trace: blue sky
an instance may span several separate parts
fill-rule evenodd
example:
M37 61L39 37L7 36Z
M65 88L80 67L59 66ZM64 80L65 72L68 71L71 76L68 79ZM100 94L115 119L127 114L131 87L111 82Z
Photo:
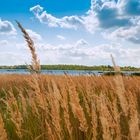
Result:
M41 64L65 64L100 65L111 65L110 54L113 54L117 63L123 66L127 65L136 66L140 66L140 20L140 0L71 0L11 0L2 0L0 3L0 65L12 65L30 63L30 54L22 35L15 22L17 20L22 23L24 27L35 42L37 52L40 58Z
M19 12L20 13L24 13L28 15L29 15L29 11L30 7L35 6L33 5L38 5L38 4L43 6L44 7L46 6L49 12L53 13L54 14L60 13L64 14L64 12L67 12L71 14L72 12L76 12L81 13L85 12L89 9L90 5L90 0L60 0L62 1L58 0L29 0L31 1L27 0L20 0L22 1L16 0L11 0L13 1L7 0L3 0L2 2L1 0L0 11L0 12L5 13L11 14L15 13L14 14ZM18 8L16 7L17 5L18 7ZM79 5L80 2L80 7Z

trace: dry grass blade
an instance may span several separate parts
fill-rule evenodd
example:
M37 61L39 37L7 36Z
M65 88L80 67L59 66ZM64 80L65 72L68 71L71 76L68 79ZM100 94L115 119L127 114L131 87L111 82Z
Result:
M1 114L0 115L0 140L9 140L7 138L7 134L5 128L4 129L4 124Z
M80 104L80 99L78 94L76 90L76 88L72 79L70 76L67 76L68 80L69 89L70 103L70 104L72 108L73 113L75 116L76 117L77 117L80 123L80 127L79 127L81 131L86 132L88 128L87 121L85 117L85 115L83 109Z
M129 108L130 114L130 118L129 122L130 134L132 139L139 140L140 139L140 135L139 120L139 115L137 111L137 103L136 105L137 101L137 100L134 94L130 92L128 93L129 99L129 104L130 110Z
M125 94L125 90L126 92L125 88L122 75L120 75L120 73L121 71L119 66L116 66L115 60L114 59L112 55L111 55L113 66L114 64L114 68L115 72L119 73L119 75L117 75L114 77L114 81L116 85L116 93L119 99L121 107L126 116L127 116L128 110L128 104Z
M18 25L18 26L21 30L27 43L29 48L31 52L32 58L32 65L29 69L33 72L35 73L39 73L40 71L40 63L38 58L36 52L34 45L34 42L33 41L27 32L18 21L16 21Z
M111 57L113 65L115 72L121 72L120 67L116 65L113 55L111 53Z

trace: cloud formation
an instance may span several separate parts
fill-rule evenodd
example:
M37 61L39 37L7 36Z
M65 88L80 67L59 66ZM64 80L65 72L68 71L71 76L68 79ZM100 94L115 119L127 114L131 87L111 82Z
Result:
M99 21L99 26L103 28L121 27L127 26L131 24L130 19L124 15L125 14L119 12L120 8L119 4L117 4L114 0L110 1L92 0L92 3L90 11L96 13L96 17Z
M17 35L16 30L13 25L10 21L0 19L0 34L5 35L3 34L10 35L16 35L16 33Z
M24 64L29 61L30 58L29 58L27 54L26 56L22 53L17 53L9 51L10 52L7 51L5 52L0 52L0 61L1 65L11 65L11 63L15 65Z
M77 47L84 47L89 45L89 44L86 40L82 39L81 39L77 41L76 44Z
M58 18L50 14L43 10L44 8L39 5L37 5L35 6L31 8L30 7L30 11L34 13L37 19L40 19L38 20L42 23L48 24L48 26L53 27L69 28L72 28L77 29L79 25L83 25L80 23L82 23L82 19L80 17L76 16L67 16L60 18Z
M130 41L134 43L139 43L140 37L138 31L137 33L133 33L129 30L135 30L139 28L139 24L136 23L140 21L140 0L95 0L91 0L91 5L88 11L84 14L80 16L74 15L70 16L66 16L59 18L56 17L47 12L44 8L39 5L33 6L35 7L30 8L30 11L34 13L35 17L42 23L46 24L50 27L56 27L72 29L84 29L89 32L93 34L96 30L100 30L100 32L103 32L107 30L112 30L108 33L115 34L114 37L120 37L117 34L120 31L124 31L124 35L126 32L132 33L127 37L123 36L128 41Z
M138 20L136 24L134 25L136 26L126 27L122 27L117 29L110 33L108 32L106 32L103 34L105 38L113 40L126 40L136 44L140 44L140 20Z
M92 14L92 13L85 16L84 15L80 16L75 15L69 16L65 16L61 18L58 18L50 14L46 11L45 12L44 8L39 5L37 5L35 6L31 8L30 7L30 11L34 13L35 17L42 23L46 24L50 27L58 27L63 28L74 29L76 30L80 28L85 28L91 32L92 32L93 27L92 28L91 25L94 24L93 26L98 23L94 20L90 20L92 19L88 16L94 17L96 15Z
M80 39L75 42L71 43L65 43L56 45L43 43L37 42L39 43L35 43L36 49L41 62L41 64L68 64L72 64L93 65L112 65L111 61L110 54L113 54L118 65L123 65L140 66L140 61L139 56L140 52L140 48L134 47L127 47L127 48L119 44L103 44L99 45L89 44L89 42L84 39ZM30 53L29 51L26 43L22 43L18 44L16 42L16 44L17 52L1 52L0 59L0 63L4 64L11 64L9 63L18 64L22 64L29 63L29 60L31 60ZM17 55L18 57L20 59L17 59Z
M65 40L66 38L65 37L61 35L57 35L57 38L61 40Z
M0 47L2 47L8 45L8 41L6 40L0 40Z
M40 55L41 59L41 63L45 56L48 56L46 62L48 59L50 64L54 63L57 64L62 63L71 64L93 65L108 65L112 64L111 61L110 54L112 54L119 65L131 65L136 66L140 65L140 61L139 56L140 52L140 48L136 48L130 47L126 48L119 44L105 44L94 46L89 45L89 43L88 42L84 40L85 41L87 45L85 47L85 43L81 43L81 45L76 45L80 43L78 42L83 42L82 39L80 39L74 43L68 44L60 44L53 46L55 45L49 44L37 44L38 48L37 50Z
M71 28L77 29L80 26L87 28L88 25L86 21L88 19L90 19L90 24L91 22L93 27L94 26L98 24L98 27L105 28L109 28L117 26L118 27L126 26L131 24L131 22L130 17L126 16L125 12L123 11L127 11L128 3L129 3L133 0L129 0L130 2L125 3L119 2L114 1L116 0L91 0L91 6L87 13L84 14L86 15L76 16L78 15L69 16L65 16L61 18L58 18L50 14L46 11L45 12L44 8L39 5L33 6L35 7L30 8L30 11L34 13L36 17L36 18L40 20L40 22L48 24L48 26L52 27ZM135 8L137 6L132 6L132 8ZM120 12L120 7L121 9L122 12ZM132 11L135 9L131 9ZM139 2L135 3L138 4L138 3ZM125 10L122 10L123 9ZM137 11L138 13L138 10Z
M26 29L26 30L30 36L34 41L41 41L42 39L41 35L37 33L30 29Z

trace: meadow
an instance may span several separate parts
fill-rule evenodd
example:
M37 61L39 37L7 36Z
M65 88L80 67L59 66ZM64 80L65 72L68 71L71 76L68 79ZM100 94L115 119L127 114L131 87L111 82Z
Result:
M140 77L134 76L123 76L119 73L120 69L116 65L112 56L112 61L116 72L116 76L72 76L67 74L58 76L52 75L44 75L40 73L40 64L35 49L33 41L21 25L21 24L17 22L19 27L21 30L31 52L32 59L32 63L30 67L28 67L31 72L31 75L0 75L0 140L139 140L140 138Z
M0 120L0 139L3 140L9 139L10 140L54 140L99 140L103 139L107 140L118 139L128 139L139 140L140 136L139 122L140 108L140 77L121 77L120 75L114 76L72 76L68 75L60 76L38 75L35 74L31 75L0 75L0 113L1 111Z

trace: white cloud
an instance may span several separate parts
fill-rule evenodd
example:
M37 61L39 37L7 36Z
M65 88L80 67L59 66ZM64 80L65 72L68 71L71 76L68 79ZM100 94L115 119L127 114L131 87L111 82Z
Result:
M119 9L120 7L119 2L117 3L113 0L112 1L106 0L107 1L97 0L91 0L91 6L88 11L88 12L80 16L74 15L70 16L66 16L59 18L56 17L44 10L44 8L39 5L30 8L30 11L33 12L37 19L42 23L44 23L51 27L70 28L75 29L84 28L91 33L95 33L93 32L98 28L106 28L117 27L126 26L130 24L130 20L125 15L121 14L119 14Z
M60 17L62 18L58 18L54 16L47 12L44 8L39 5L33 6L35 7L30 8L30 11L33 12L37 19L42 23L46 24L50 27L68 28L77 30L78 29L84 29L89 32L93 34L96 30L97 31L103 32L109 29L112 29L108 32L109 34L113 31L117 32L124 30L125 33L128 29L130 33L133 33L130 36L134 36L133 34L135 34L130 31L129 28L133 29L137 29L135 21L138 16L140 19L140 0L127 0L129 1L121 0L91 0L91 5L86 13L80 16L75 15ZM134 43L139 43L139 34L137 35L134 38L130 37L129 41L133 42Z
M0 34L5 35L3 34L10 35L16 35L16 33L17 35L16 30L11 22L6 20L1 20L0 18Z
M92 32L93 33L98 24L98 22L96 18L94 13L92 12L89 13L81 16L74 15L70 16L65 16L61 18L58 18L48 13L47 11L43 10L44 8L39 5L37 5L31 8L30 9L31 12L33 12L37 19L42 23L44 23L51 27L70 28L68 29L72 28L73 29L79 29L80 27L85 28L90 32Z
M82 39L81 39L77 41L76 44L77 47L84 47L89 45L89 44L86 40Z
M65 40L66 38L65 37L61 35L57 35L57 38L61 40Z
M113 54L118 65L126 65L139 66L140 64L139 53L140 55L140 49L138 48L128 47L127 49L122 46L119 44L105 44L94 46L93 44L93 46L86 41L85 42L87 42L86 47L81 47L86 43L82 43L84 44L82 46L80 45L77 46L78 42L83 42L82 39L75 42L76 43L66 44L59 44L55 46L51 44L38 44L37 50L39 55L40 55L40 59L42 63L45 61L45 63L54 64L66 63L67 64L73 64L92 65L110 65L112 64L110 56L110 54Z
M90 11L91 12L88 12L86 16L82 16L83 21L83 25L86 30L90 33L94 33L97 29L98 31L99 24L99 20L97 18L95 13Z
M47 50L60 51L61 52L62 51L73 50L77 49L86 48L84 47L89 45L89 44L86 40L82 39L79 40L74 43L64 44L53 45L51 44L39 44L35 45L38 46L38 48L37 46L38 50L43 50L43 51Z
M1 40L0 43L0 47L2 47L8 45L10 43L6 40Z
M103 44L95 46L96 45L89 44L86 40L82 39L80 39L75 42L67 44L60 44L56 45L50 44L36 43L36 50L42 64L61 64L59 63L66 64L72 64L93 65L112 65L110 55L112 53L115 58L116 63L120 65L124 65L139 66L140 64L139 53L140 55L140 48L132 47L127 47L127 48L119 44ZM10 51L12 52L1 52L0 55L0 64L6 64L4 65L15 64L21 64L30 63L31 61L31 57L30 52L28 48L25 43L21 44L20 43L15 45L17 47L16 52Z
M26 29L26 30L30 36L34 41L38 41L42 40L42 39L41 35L29 29Z
M13 65L11 64L15 65L22 64L26 64L24 63L29 61L29 57L21 52L22 53L8 52L0 52L0 64L3 65Z
M80 28L84 28L88 30L88 31L93 33L95 31L93 31L96 27L98 23L96 19L94 14L93 13L87 14L80 16L75 15L69 16L65 16L61 18L58 18L48 13L47 11L43 10L44 8L39 5L35 6L31 8L30 9L31 12L33 12L37 19L42 23L46 24L50 27L58 27L63 28L74 29L76 30Z
M30 7L30 11L35 12L33 13L37 14L43 11L43 7L39 6L41 5L37 5L35 6L31 8Z
M115 40L126 40L132 42L136 44L140 44L140 20L134 25L136 26L128 27L121 27L117 29L110 33L108 32L104 33L103 36L108 39Z
M81 26L82 20L80 17L76 16L66 16L61 18L57 18L54 16L48 13L46 12L48 11L43 11L43 7L39 6L41 5L36 5L38 6L35 6L31 8L30 7L30 11L34 13L37 19L40 19L38 20L42 23L48 24L48 26L53 27L69 28L72 28L77 29L80 24Z

